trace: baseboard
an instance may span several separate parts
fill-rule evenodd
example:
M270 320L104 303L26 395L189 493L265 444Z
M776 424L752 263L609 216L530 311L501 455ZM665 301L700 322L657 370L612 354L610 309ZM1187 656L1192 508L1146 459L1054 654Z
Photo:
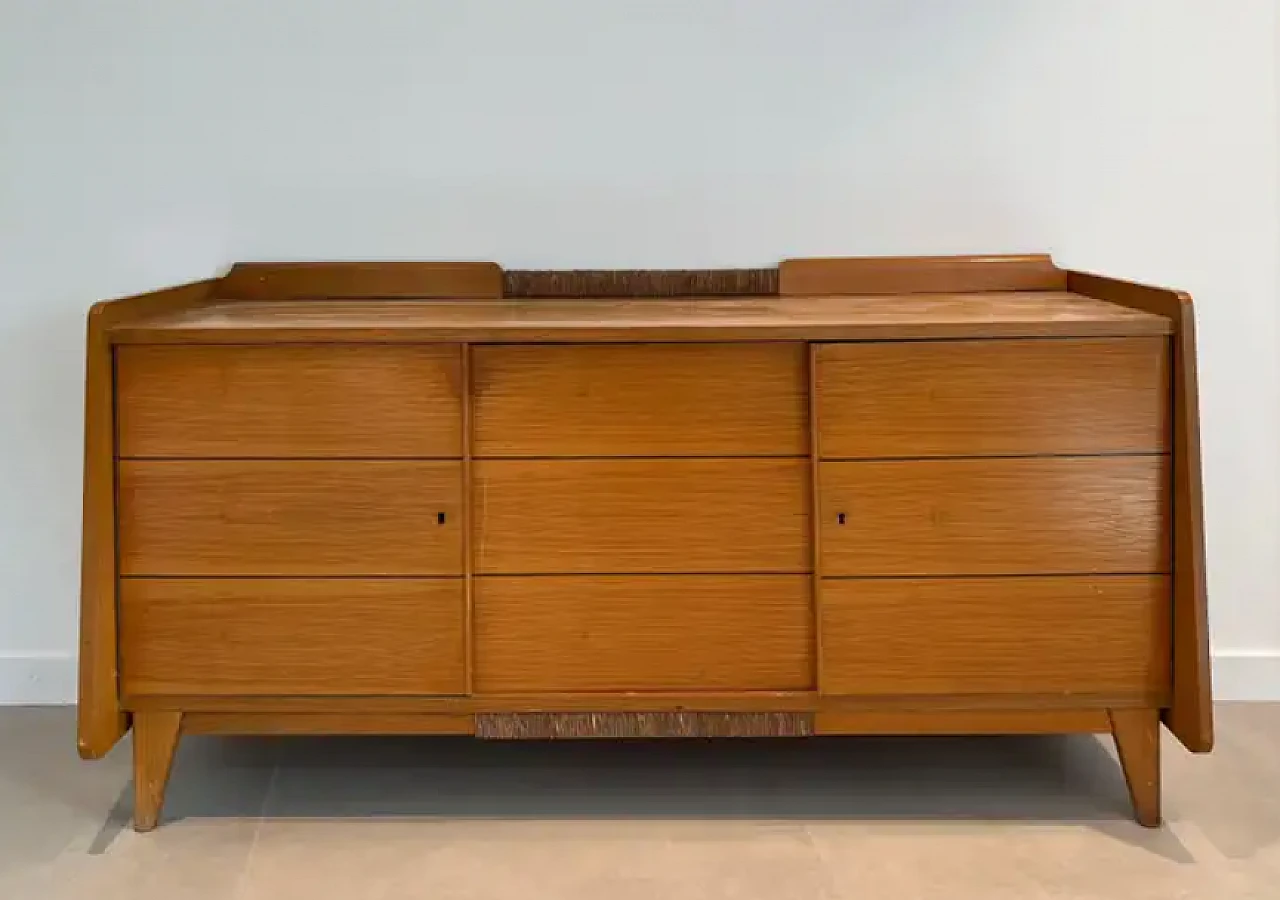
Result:
M1213 692L1216 701L1268 702L1280 702L1280 650L1270 649L1221 651L1213 655Z
M77 658L73 653L0 653L0 705L61 705L74 703L77 695Z
M0 705L57 705L74 703L77 693L77 660L73 654L63 653L0 654ZM1280 702L1280 649L1226 651L1215 653L1213 660L1214 694L1218 701Z

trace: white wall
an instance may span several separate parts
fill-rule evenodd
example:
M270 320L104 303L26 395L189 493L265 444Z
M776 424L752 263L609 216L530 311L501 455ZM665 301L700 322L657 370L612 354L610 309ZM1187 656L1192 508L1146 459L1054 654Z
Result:
M1186 287L1200 300L1204 440L1213 628L1223 694L1280 696L1280 532L1278 351L1277 22L1274 0L722 0L602 3L597 0L219 0L10 0L0 5L0 665L0 701L58 701L72 698L77 607L83 314L91 301L212 275L239 259L492 258L512 266L766 266L787 255L1053 251L1064 264Z

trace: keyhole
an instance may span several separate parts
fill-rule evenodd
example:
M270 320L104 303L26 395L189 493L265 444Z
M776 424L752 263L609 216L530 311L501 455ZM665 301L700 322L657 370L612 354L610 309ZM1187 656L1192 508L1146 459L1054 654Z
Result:
M446 520L446 514L443 512L438 512L437 517L437 524L441 525L445 524Z
M846 522L846 514L842 512L838 514L838 524L843 526Z

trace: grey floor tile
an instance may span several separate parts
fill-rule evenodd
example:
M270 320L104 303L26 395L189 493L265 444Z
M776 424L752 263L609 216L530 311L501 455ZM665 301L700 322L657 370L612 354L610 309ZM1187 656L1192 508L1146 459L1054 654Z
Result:
M264 824L245 879L245 900L264 900L294 893L311 898L509 898L559 900L720 897L818 900L829 895L827 869L801 827L650 819L642 822L470 820L448 826L424 820L268 820Z
M186 738L180 747L161 829L142 836L129 831L130 777L127 742L101 762L76 758L71 709L0 709L0 897L228 900L287 896L376 898L701 897L884 897L1275 900L1280 894L1280 705L1240 705L1220 708L1218 752L1193 757L1166 740L1166 829L1154 831L1135 826L1110 742L1089 737L507 744L464 739Z
M1127 797L1116 762L1097 739L1085 736L1020 738L838 738L752 741L487 743L465 739L291 739L280 747L280 770L265 811L268 817L386 816L479 818L662 818L794 820L902 817L1048 819L1095 818L1128 819Z
M145 835L133 834L129 822L132 812L131 745L127 738L103 760L83 761L76 754L75 713L71 708L0 708L0 899L9 900L72 898L214 898L233 897L254 839L273 772L277 748L273 743L253 740L200 738L183 739L176 760L161 830Z

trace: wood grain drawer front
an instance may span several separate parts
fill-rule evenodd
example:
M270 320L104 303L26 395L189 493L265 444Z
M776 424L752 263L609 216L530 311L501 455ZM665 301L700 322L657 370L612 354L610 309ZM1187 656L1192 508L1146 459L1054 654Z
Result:
M483 574L578 573L604 574L810 572L810 468L805 459L596 460L521 460L477 461L474 466L476 572Z
M460 693L465 689L463 588L461 579L272 579L193 580L127 579L120 584L121 684L125 694L256 695L363 695Z
M457 575L462 573L461 463L450 462L357 461L123 461L119 465L120 569L122 575L182 576L265 575L331 576L340 575Z
M817 347L817 384L821 455L825 458L860 458L1160 452L1169 447L1171 397L1168 342L1160 337L1119 339L1009 340L826 344Z
M500 346L476 347L473 352L475 396L475 455L491 457L562 456L729 456L804 455L808 453L808 377L805 345L792 343L750 344L679 344Z
M361 457L459 457L462 452L460 349L457 345L329 345L321 346L137 346L117 349L119 454L125 457L320 458Z
M1168 692L1171 588L1165 576L1087 576L941 579L826 579L821 583L822 691L829 694L899 695L966 694L1147 694Z
M520 692L804 690L813 688L811 579L806 576L594 576L482 577L475 581L475 690L489 693Z
M854 462L820 463L822 573L826 575L861 576L1159 573L1169 572L1168 457L1164 456L1087 457Z

